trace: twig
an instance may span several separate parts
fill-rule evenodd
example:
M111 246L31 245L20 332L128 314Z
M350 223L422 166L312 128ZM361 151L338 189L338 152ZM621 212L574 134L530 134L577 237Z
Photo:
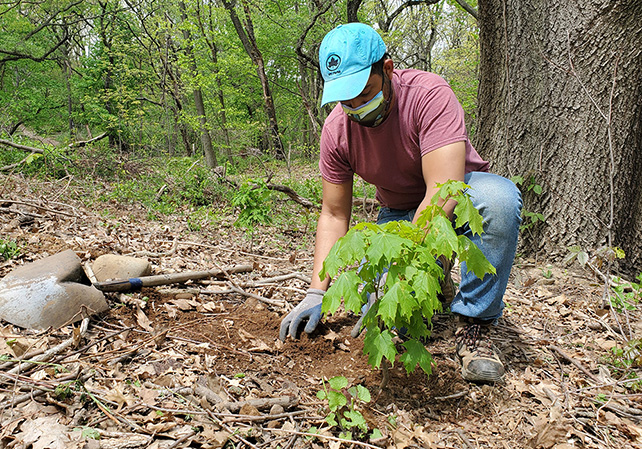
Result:
M63 342L40 355L35 357L31 360L27 360L20 363L14 368L7 373L9 374L18 374L24 365L31 365L47 361L64 350L77 343L79 339L83 338L87 330L89 322L89 318L84 318L81 323L79 334L71 337Z
M8 203L25 205L46 211L65 216L77 218L77 215L72 214L53 209L37 204L29 202L13 200L5 199L0 199L0 203ZM40 215L38 218L42 218Z
M13 169L21 165L27 161L35 152L32 152L27 156L20 161L16 163L5 166L0 168L0 171L8 171Z
M57 361L63 361L68 358L76 354L83 352L93 346L94 346L119 334L133 329L133 327L128 327L121 330L112 333L94 341L77 350L65 355L60 357Z
M459 428L455 428L454 430L460 438L466 447L470 449L475 449L468 438L463 430Z
M245 401L229 402L223 402L216 404L217 407L226 409L232 412L239 411L243 406L248 405L252 406L258 409L270 407L274 405L280 405L285 408L294 406L299 403L297 398L288 396L281 396L283 397L256 399L249 399Z
M196 435L196 431L192 429L189 433L180 438L170 445L165 448L168 449L173 449L177 447L188 439L191 438Z
M274 184L267 184L267 189L275 190L284 193L290 197L294 201L308 209L320 209L320 206L305 198L300 195L295 191L291 188L287 186Z
M32 391L28 393L13 398L12 402L8 406L12 408L26 401L34 398L41 395L55 390L50 389L45 387L41 387L35 386L36 391ZM66 382L76 379L80 372L80 368L74 373L56 380L58 386ZM83 382L93 376L93 373L81 377L79 380L83 381Z
M32 147L15 143L4 139L0 139L0 144L2 144L8 146L25 151L28 151L34 153L43 154L46 150L39 148Z
M158 257L169 256L175 254L178 246L178 239L175 239L170 250L165 252L159 252L139 251L125 254L131 256L135 256Z
M302 432L286 429L261 428L265 431L276 432L284 432L296 435L314 437L349 444L356 445L372 449L383 449L379 446L372 445L367 443L354 440L350 440L322 434Z
M464 396L469 392L465 391L460 391L460 392L453 394L445 396L437 397L433 397L433 399L438 400L446 400L459 398Z
M562 349L557 346L553 345L549 345L548 347L556 352L563 358L575 366L581 371L585 374L594 382L599 383L600 381L587 369L579 362L566 354Z
M296 411L272 415L263 415L259 416L249 415L241 415L219 414L216 415L223 418L222 422L226 423L233 422L254 422L270 420L278 420L278 419L294 417L299 415L307 413L307 410L298 410ZM324 417L302 417L308 419L313 419L324 420Z
M103 133L86 141L79 141L73 142L67 146L70 148L83 147L87 145L88 144L98 141L108 136L107 132Z
M241 442L254 449L258 449L259 448L243 438L235 432L228 426L224 423L210 410L204 409L210 418L230 433L230 437L240 440Z
M37 214L21 211L16 209L6 208L0 208L0 212L7 213L11 213L19 215L24 216L35 218L45 218L45 216Z
M235 292L242 295L254 298L258 300L267 304L282 307L286 305L286 301L282 300L274 300L270 299L254 294L245 291L239 287L235 285L230 281L227 285Z
M270 299L244 291L233 279L230 275L226 270L226 269L220 266L214 261L214 265L227 276L228 280L227 285L235 291L240 294L254 298L258 300L267 304L283 307L286 303L286 301L280 300L274 300Z

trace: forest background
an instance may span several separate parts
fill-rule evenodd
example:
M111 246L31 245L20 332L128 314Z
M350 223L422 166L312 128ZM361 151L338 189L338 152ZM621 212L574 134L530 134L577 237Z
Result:
M0 5L0 124L3 170L66 177L74 160L77 173L116 181L116 199L139 199L156 212L173 211L186 199L206 208L220 183L209 169L242 174L249 159L260 159L262 164L316 164L320 130L330 107L319 108L322 82L318 68L318 46L324 34L342 22L363 21L379 29L398 68L414 68L436 72L449 82L464 108L469 132L481 156L492 161L494 171L512 178L523 190L525 201L522 247L525 252L555 258L579 256L597 265L618 262L622 272L633 276L639 272L642 250L642 183L637 175L642 167L640 85L642 58L640 9L630 2L588 2L582 6L550 1L531 7L505 1L470 2L444 0L212 1L49 0L36 2L12 1ZM157 171L146 179L141 176L151 168L177 171L184 197L164 200L159 190L165 183ZM310 182L293 186L301 194L319 203L319 183ZM46 149L26 157L19 145ZM202 159L203 167L194 170L191 162Z

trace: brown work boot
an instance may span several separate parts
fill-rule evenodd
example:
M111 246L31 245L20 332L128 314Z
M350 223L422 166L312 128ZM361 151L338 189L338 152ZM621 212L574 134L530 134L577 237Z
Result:
M451 272L454 260L446 258L443 254L437 258L439 264L443 268L444 278L440 281L441 293L438 294L438 298L442 305L442 310L445 311L449 308L455 296L455 285L451 276Z
M458 316L457 329L455 333L456 339L456 352L462 366L462 377L466 380L474 382L482 382L486 383L502 381L505 371L499 356L487 334L489 330L490 323L475 322L471 317Z

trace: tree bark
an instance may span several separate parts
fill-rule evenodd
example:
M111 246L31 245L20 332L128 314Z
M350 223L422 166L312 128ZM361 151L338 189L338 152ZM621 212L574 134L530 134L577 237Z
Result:
M347 13L347 23L355 22L359 22L358 17L358 10L362 3L362 0L348 0L346 5Z
M200 86L195 88L193 93L195 105L201 129L199 130L207 167L214 168L217 166L217 159L212 144L212 142L207 125L207 119L203 97ZM191 36L189 30L183 28L183 35L186 41L184 50L190 61L190 67L195 77L198 72L197 64L192 51ZM182 21L187 23L187 16L185 2L178 2Z
M619 246L627 253L620 269L627 275L637 274L642 266L642 104L642 1L607 0L590 0L580 3L557 0L542 0L532 3L513 0L479 0L481 50L478 128L475 144L482 157L491 161L493 171L508 176L519 175L543 186L543 194L525 194L525 210L544 214L545 222L535 225L523 235L523 252L544 254L548 258L567 255L567 246L576 244L591 252L603 246Z
M207 29L201 15L200 4L201 3L197 2L197 17L199 26L201 33L210 49L211 56L214 67L214 75L217 88L216 95L220 104L220 109L218 115L224 140L224 152L229 162L232 163L233 159L231 148L231 142L228 127L226 109L226 105L219 68L218 53L218 47L212 36L216 35L213 32L216 26L212 21L212 13L213 3L208 3L209 13L209 29Z
M239 18L235 8L235 0L230 1L222 0L224 7L228 10L232 22L246 52L256 67L263 91L264 109L269 121L270 143L278 159L285 159L285 154L283 145L280 136L276 112L268 79L265 70L265 66L262 54L257 45L253 29L253 25L248 4L242 0L246 23L244 25Z

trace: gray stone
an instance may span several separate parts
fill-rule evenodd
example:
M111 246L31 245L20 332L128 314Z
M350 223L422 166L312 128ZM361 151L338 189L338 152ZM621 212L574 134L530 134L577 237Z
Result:
M112 255L100 255L93 264L92 269L98 282L102 282L113 279L124 279L135 278L151 274L151 264L145 259L136 258L128 256Z

